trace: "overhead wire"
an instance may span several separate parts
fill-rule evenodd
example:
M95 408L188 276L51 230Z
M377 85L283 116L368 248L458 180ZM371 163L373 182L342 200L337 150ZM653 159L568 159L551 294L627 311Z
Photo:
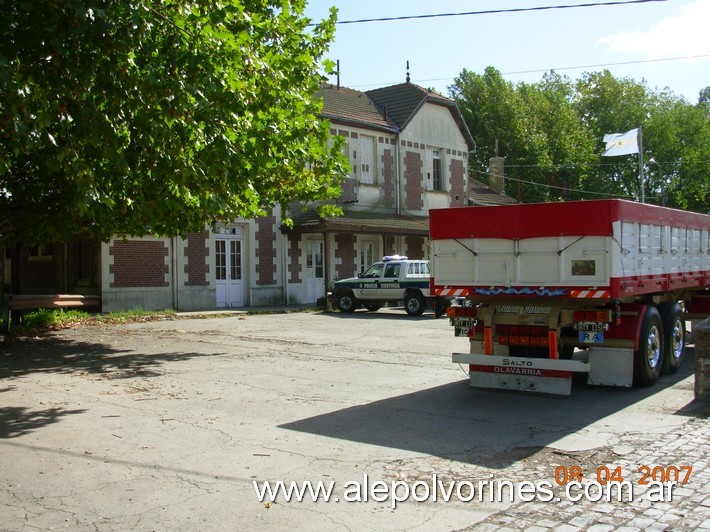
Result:
M401 16L361 19L353 20L335 21L339 25L378 22L385 22L418 19L425 19L447 17L472 16L479 15L525 12L540 11L608 6L612 6L658 2L665 2L669 0L616 0L608 2L593 2L578 4L557 5L549 6L539 6L519 8L509 8L485 10L466 12L442 13L419 15L405 15Z
M521 8L509 8L462 12L440 13L417 15L404 15L400 16L336 21L336 24L354 24L376 22L387 22L404 20L483 15L568 9L627 5L664 2L669 0L615 0L607 2L590 2L579 4L562 4L550 6L537 6ZM556 71L570 70L639 64L669 61L696 59L710 57L710 54L693 55L622 62L543 68L519 71L501 72L502 75L514 75ZM454 80L453 77L418 79L414 81L418 83ZM353 88L383 85L379 84L363 84L351 86ZM314 22L308 26L314 26Z
M591 195L618 198L631 198L631 196L622 194L615 194L589 191L571 188L552 185L530 181L512 177L505 175L506 180L545 188L577 193ZM477 170L472 170L473 172L490 177L493 174Z
M572 4L518 8L509 8L485 10L466 12L441 13L418 15L405 15L393 17L386 17L350 20L336 21L338 25L399 21L405 20L468 16L541 11L627 5L665 2L669 0L615 0L607 2L590 2L579 4ZM699 55L623 62L580 66L570 66L501 73L505 75L535 73L541 72L590 68L679 60L710 57L710 54ZM600 196L627 198L632 197L619 194L613 194L588 191L534 182L506 176L508 180L526 184L564 191ZM455 78L433 78L431 79L416 80L420 82L443 81ZM478 174L489 176L492 175L482 171L474 170ZM308 24L313 27L316 24Z

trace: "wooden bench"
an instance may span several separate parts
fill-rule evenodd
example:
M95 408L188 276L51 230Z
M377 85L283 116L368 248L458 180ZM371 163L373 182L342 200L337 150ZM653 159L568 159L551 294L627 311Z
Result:
M101 296L95 295L63 294L52 294L48 295L40 294L35 295L6 295L3 302L3 312L2 331L6 333L9 332L13 312L43 309L68 308L94 308L100 311L101 301Z

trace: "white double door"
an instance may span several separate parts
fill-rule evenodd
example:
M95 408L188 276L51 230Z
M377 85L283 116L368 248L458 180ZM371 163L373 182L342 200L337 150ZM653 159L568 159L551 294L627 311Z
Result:
M243 258L244 241L239 236L227 235L219 235L215 241L216 295L216 304L217 308L244 306Z

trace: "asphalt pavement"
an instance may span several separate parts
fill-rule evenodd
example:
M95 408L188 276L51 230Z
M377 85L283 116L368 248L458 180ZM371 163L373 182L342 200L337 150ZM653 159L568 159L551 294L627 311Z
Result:
M463 368L451 363L451 352L466 350L465 339L454 338L446 319L413 318L394 308L368 313L305 312L286 313L227 313L217 316L81 328L57 332L47 337L0 341L0 530L315 530L710 530L709 409L693 400L692 348L682 370L645 389L596 388L575 382L570 397L471 389ZM333 486L328 502L321 491L315 502L307 491L300 502L282 492L271 498L263 494L266 485L274 489L278 482ZM629 483L631 496L620 501L597 498L607 476Z

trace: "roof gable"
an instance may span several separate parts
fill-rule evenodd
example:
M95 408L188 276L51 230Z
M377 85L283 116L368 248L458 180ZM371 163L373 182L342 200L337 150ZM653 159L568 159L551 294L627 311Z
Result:
M474 148L475 144L455 101L435 92L409 82L363 92L340 86L329 84L322 85L317 95L323 100L322 116L336 122L396 133L405 129L411 120L426 102L447 107L470 149Z
M366 93L384 115L393 120L400 130L404 130L412 119L425 103L429 103L442 106L448 109L459 128L466 142L471 149L476 146L473 138L466 125L455 101L440 94L410 82L399 84L371 90Z

